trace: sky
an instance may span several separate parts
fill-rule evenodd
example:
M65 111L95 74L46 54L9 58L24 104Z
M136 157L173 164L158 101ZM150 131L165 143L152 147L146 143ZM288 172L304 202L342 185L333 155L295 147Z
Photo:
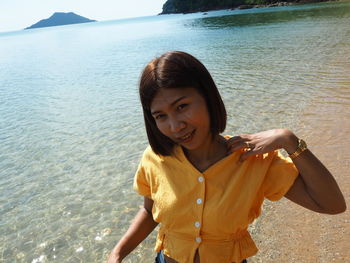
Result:
M79 15L92 19L100 21L120 19L134 17L157 15L162 11L162 7L166 0L0 0L0 32L14 31L23 29L43 19L49 18L54 12L73 12Z

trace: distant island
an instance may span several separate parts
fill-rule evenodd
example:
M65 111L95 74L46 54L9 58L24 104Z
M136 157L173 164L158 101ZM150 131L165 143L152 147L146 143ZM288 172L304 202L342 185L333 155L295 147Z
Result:
M217 1L209 0L190 0L186 1L180 0L167 0L163 7L162 14L188 13L198 12L202 12L214 10L227 9L246 9L258 7L262 7L279 6L295 4L302 3L308 3L330 1L328 0L285 0L281 1L277 0L215 0Z
M24 29L29 29L47 27L57 26L62 25L75 24L79 23L96 22L96 20L91 20L82 16L76 14L72 12L65 13L63 12L55 12L52 16L47 19L43 19L29 27L28 27Z

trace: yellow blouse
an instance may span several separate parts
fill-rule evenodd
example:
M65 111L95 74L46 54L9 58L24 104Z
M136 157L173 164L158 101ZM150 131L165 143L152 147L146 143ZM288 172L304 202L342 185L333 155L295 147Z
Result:
M289 158L285 158L277 151L250 157L242 163L239 162L239 156L243 151L233 153L211 166L201 174L187 159L181 147L177 145L174 156L161 156L154 153L150 146L145 150L134 179L134 189L140 194L154 200L152 212L154 220L160 223L155 249L158 253L162 249L164 254L181 263L193 263L196 250L198 249L201 263L211 263L216 262L225 263L238 262L255 254L258 250L247 229L249 224L261 214L261 206L265 197L273 201L281 199L292 185L298 174L297 169Z

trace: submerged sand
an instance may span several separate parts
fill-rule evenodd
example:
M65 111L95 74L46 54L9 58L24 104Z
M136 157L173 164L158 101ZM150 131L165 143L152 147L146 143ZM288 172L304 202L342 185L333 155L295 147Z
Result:
M285 263L294 262L302 263L327 262L350 262L350 210L338 215L329 215L314 213L283 198L280 202L265 202L263 214L253 226L252 235L260 250L257 255L249 259L249 262L281 262ZM310 148L332 173L336 179L344 195L349 208L350 186L349 170L350 166L350 81L344 79L331 96L320 97L315 99L303 112L295 131L298 136L306 140Z

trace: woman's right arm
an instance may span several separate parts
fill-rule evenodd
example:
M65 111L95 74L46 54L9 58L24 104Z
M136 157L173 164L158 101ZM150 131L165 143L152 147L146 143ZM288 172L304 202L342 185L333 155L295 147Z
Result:
M153 220L152 214L153 200L152 200L144 196L144 207L140 209L140 210L134 219L128 230L114 248L108 258L108 263L119 263L131 252L136 248L138 244L142 242L154 229L158 224L158 223Z

